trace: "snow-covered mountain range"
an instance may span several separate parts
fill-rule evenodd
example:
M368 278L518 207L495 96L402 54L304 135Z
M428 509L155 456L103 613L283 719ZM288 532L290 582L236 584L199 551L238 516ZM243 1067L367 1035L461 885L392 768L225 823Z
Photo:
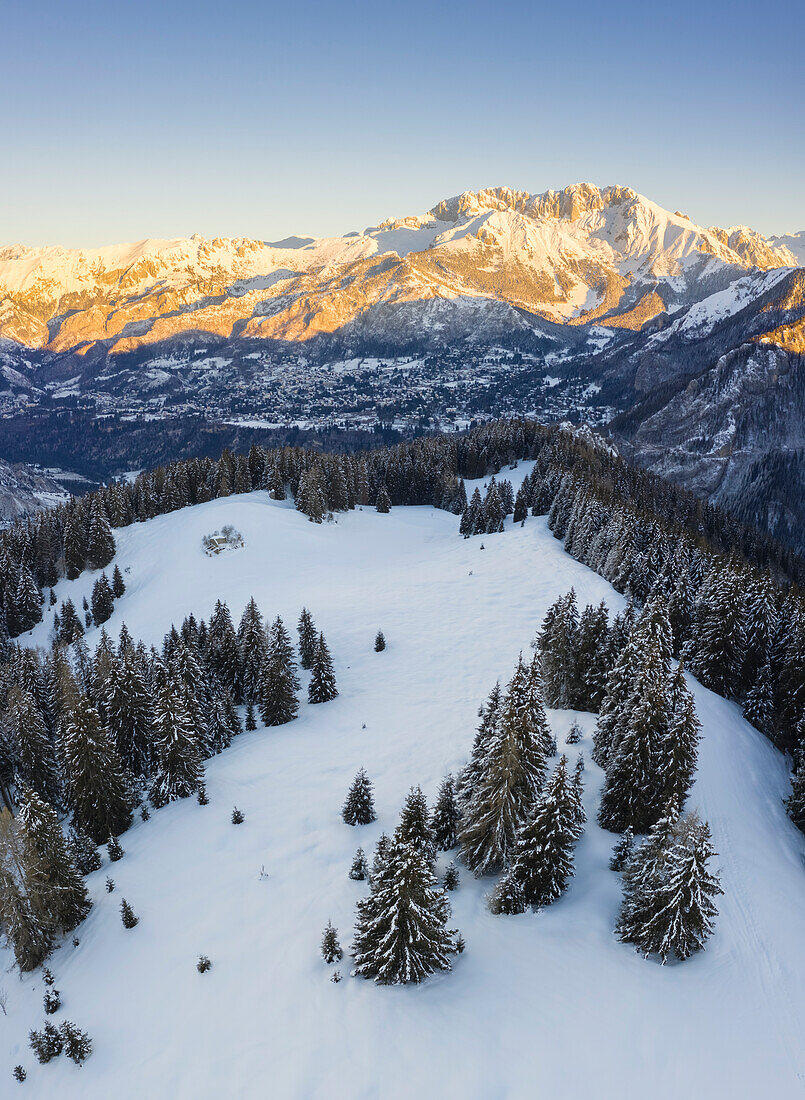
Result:
M805 231L769 238L745 226L704 228L679 211L671 213L628 187L579 184L538 195L499 187L445 199L428 211L334 238L292 237L274 243L244 238L150 240L92 250L0 247L0 409L25 415L66 401L125 417L199 415L219 422L236 412L255 423L308 425L362 427L371 421L459 425L475 416L521 413L609 422L614 439L640 460L805 547L805 517L791 489L791 469L804 469ZM73 456L27 450L23 457L10 442L0 456L69 466ZM61 437L61 428L49 425L39 434Z
M769 239L746 227L701 228L680 212L670 213L629 188L580 185L536 195L503 187L463 194L440 202L424 215L392 219L362 232L334 238L293 237L274 243L242 238L151 240L93 250L9 247L0 250L0 335L28 347L83 351L100 341L111 350L124 351L193 330L227 336L302 341L378 316L371 327L393 326L393 314L380 307L419 305L419 318L428 318L427 303L480 299L559 324L598 324L634 330L656 315L702 299L704 290L721 289L749 270L796 267L802 256L802 235Z

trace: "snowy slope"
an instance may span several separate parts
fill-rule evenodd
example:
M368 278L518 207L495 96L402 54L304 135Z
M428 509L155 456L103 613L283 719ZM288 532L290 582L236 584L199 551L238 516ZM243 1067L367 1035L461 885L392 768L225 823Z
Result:
M540 518L497 535L461 540L455 517L425 507L350 513L333 525L314 526L289 507L256 493L189 508L118 532L118 556L128 587L109 626L115 634L124 619L133 634L158 645L165 630L190 611L208 616L218 596L228 599L235 621L252 593L265 614L295 623L301 604L309 605L333 652L341 695L330 704L301 708L300 719L287 726L243 735L206 767L210 805L172 804L122 836L125 858L89 877L96 906L78 933L81 946L60 948L50 963L64 997L64 1014L93 1035L96 1052L81 1071L62 1058L40 1068L27 1050L27 1031L42 1024L42 982L5 973L9 1015L1 1021L0 1096L12 1093L11 1067L21 1061L29 1071L25 1096L74 1098L143 1097L428 1097L707 1098L800 1097L805 1079L805 988L801 980L805 919L804 840L786 819L780 801L788 784L783 760L732 705L693 684L704 731L700 770L691 800L711 822L725 891L717 931L706 952L682 965L662 968L615 941L611 931L619 901L619 877L606 868L613 837L594 826L600 773L589 760L594 717L583 716L589 826L577 850L577 873L565 898L539 915L492 917L483 903L491 881L475 882L463 868L452 921L468 942L453 971L419 988L381 988L351 977L334 986L317 950L321 929L331 917L346 947L361 884L346 877L354 851L392 829L407 787L420 781L431 800L443 774L466 761L480 703L497 677L508 677L550 602L574 584L581 604L603 598L616 610L623 601L604 581L566 555ZM361 765L376 783L377 823L349 829L338 815L347 787ZM213 559L202 555L200 537L229 521L243 533L245 549ZM142 920L133 931L124 931L117 908L125 895ZM89 575L59 585L58 596L79 599L93 581ZM573 715L549 712L561 744ZM210 955L214 969L202 977L193 965L200 951ZM386 652L372 651L377 627L386 632ZM236 803L247 817L237 829L228 820ZM111 896L103 888L110 872L118 885Z

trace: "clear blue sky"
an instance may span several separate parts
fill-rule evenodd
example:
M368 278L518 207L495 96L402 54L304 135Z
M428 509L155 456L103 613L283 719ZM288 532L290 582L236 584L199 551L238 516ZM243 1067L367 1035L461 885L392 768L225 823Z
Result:
M95 245L150 236L242 235L275 240L291 233L337 234L417 211L459 191L500 184L537 192L582 180L626 184L704 224L748 223L767 233L805 229L805 4L772 0L682 0L676 4L577 2L456 3L452 0L350 3L144 0L4 0L2 7L0 243Z

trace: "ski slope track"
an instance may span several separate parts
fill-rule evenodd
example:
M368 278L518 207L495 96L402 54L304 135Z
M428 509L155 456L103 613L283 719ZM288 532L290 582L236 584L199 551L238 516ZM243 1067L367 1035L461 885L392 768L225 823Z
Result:
M564 898L539 914L491 916L484 901L495 880L476 881L463 866L450 925L461 929L468 945L452 970L418 987L381 987L352 976L346 953L338 985L318 953L322 928L332 918L346 952L357 902L367 885L347 878L354 851L393 829L405 793L419 782L432 803L442 776L466 762L480 705L497 677L508 679L551 602L574 585L581 605L605 599L612 612L624 602L606 582L565 554L540 517L497 535L460 539L457 517L425 507L353 512L318 527L288 505L254 493L221 499L115 532L127 589L107 627L114 637L124 620L134 636L155 644L190 611L208 617L217 598L227 599L236 623L251 594L268 620L280 613L290 629L306 604L331 647L341 695L329 704L301 707L298 721L245 734L207 765L208 807L189 800L160 809L121 836L125 857L88 877L95 906L86 921L49 961L64 1001L61 1012L93 1037L95 1053L80 1070L63 1057L39 1067L27 1045L28 1030L43 1024L40 974L19 978L4 950L0 985L8 991L7 1017L0 1016L0 1096L16 1095L11 1069L20 1061L29 1073L20 1095L30 1098L393 1098L402 1097L521 1098L793 1098L805 1095L805 871L802 839L782 810L788 784L786 762L732 705L691 681L703 730L699 772L689 803L710 821L724 890L715 933L704 952L677 966L646 961L613 937L621 878L607 868L614 837L595 825L602 773L589 761L594 715L548 711L561 749L573 718L580 720L585 760L587 829L576 850L576 874ZM344 795L361 765L374 781L378 821L352 829L339 819ZM200 539L227 522L244 534L243 550L206 558ZM79 604L95 578L86 573L56 590ZM141 922L127 932L118 915L122 896L131 903ZM29 644L45 644L53 612L49 610ZM200 952L210 956L213 970L201 976L194 965ZM372 649L378 627L386 634L387 650ZM235 804L246 814L243 826L229 823ZM530 466L508 473L517 485ZM112 895L103 886L109 873L117 884Z

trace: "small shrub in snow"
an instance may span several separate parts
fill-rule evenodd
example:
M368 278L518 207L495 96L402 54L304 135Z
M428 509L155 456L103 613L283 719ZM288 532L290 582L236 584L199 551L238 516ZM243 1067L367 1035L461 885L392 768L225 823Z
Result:
M323 934L321 944L321 953L325 962L329 964L341 960L343 956L343 952L337 937L337 930L329 920Z
M245 720L245 729L248 731L256 730L257 726L255 712L253 704L249 703L247 706Z
M61 1054L63 1047L63 1039L59 1030L52 1024L47 1021L41 1031L32 1030L29 1034L29 1044L40 1064L45 1064Z
M63 1043L64 1053L79 1066L92 1054L92 1043L87 1033L82 1031L70 1021L64 1021L60 1027L60 1032Z
M60 992L55 989L49 989L45 994L43 1000L45 1013L49 1015L54 1014L61 1006Z
M386 648L386 644L384 635L382 631L378 630L377 634L375 639L374 648L376 652L381 652Z
M210 970L212 965L210 959L204 954L200 955L196 964L198 972L203 974Z
M231 822L236 825L241 823L245 820L244 815L236 806L233 810L231 818Z
M350 879L358 881L364 881L368 876L368 866L365 854L362 848L358 848L353 861L349 874Z
M200 806L204 806L208 805L209 801L204 780L199 783L197 794L197 800Z
M461 954L465 951L466 943L461 933L459 931L456 935L455 946L455 950L457 954Z
M117 838L113 836L111 836L107 844L107 851L111 862L119 861L125 853Z
M76 948L80 945L80 941L77 937L73 937L72 941L72 945Z
M143 804L140 811L141 820L146 823L150 818L150 813L147 807L147 805Z
M132 908L125 898L121 902L121 918L124 925L128 930L134 927L138 924L139 919L134 913Z
M55 983L55 979L51 971L47 967L43 967L43 981L47 986L52 987Z
M335 984L337 984L343 979L339 970L335 970L330 980Z
M16 1080L21 1083L25 1081L27 1075L26 1072L22 1066L18 1064L15 1067L13 1071L13 1075Z
M574 721L569 730L566 740L566 744L577 744L581 742L583 738L583 734L580 726Z
M108 893L114 892L115 886L115 882L111 877L107 877L105 885Z

